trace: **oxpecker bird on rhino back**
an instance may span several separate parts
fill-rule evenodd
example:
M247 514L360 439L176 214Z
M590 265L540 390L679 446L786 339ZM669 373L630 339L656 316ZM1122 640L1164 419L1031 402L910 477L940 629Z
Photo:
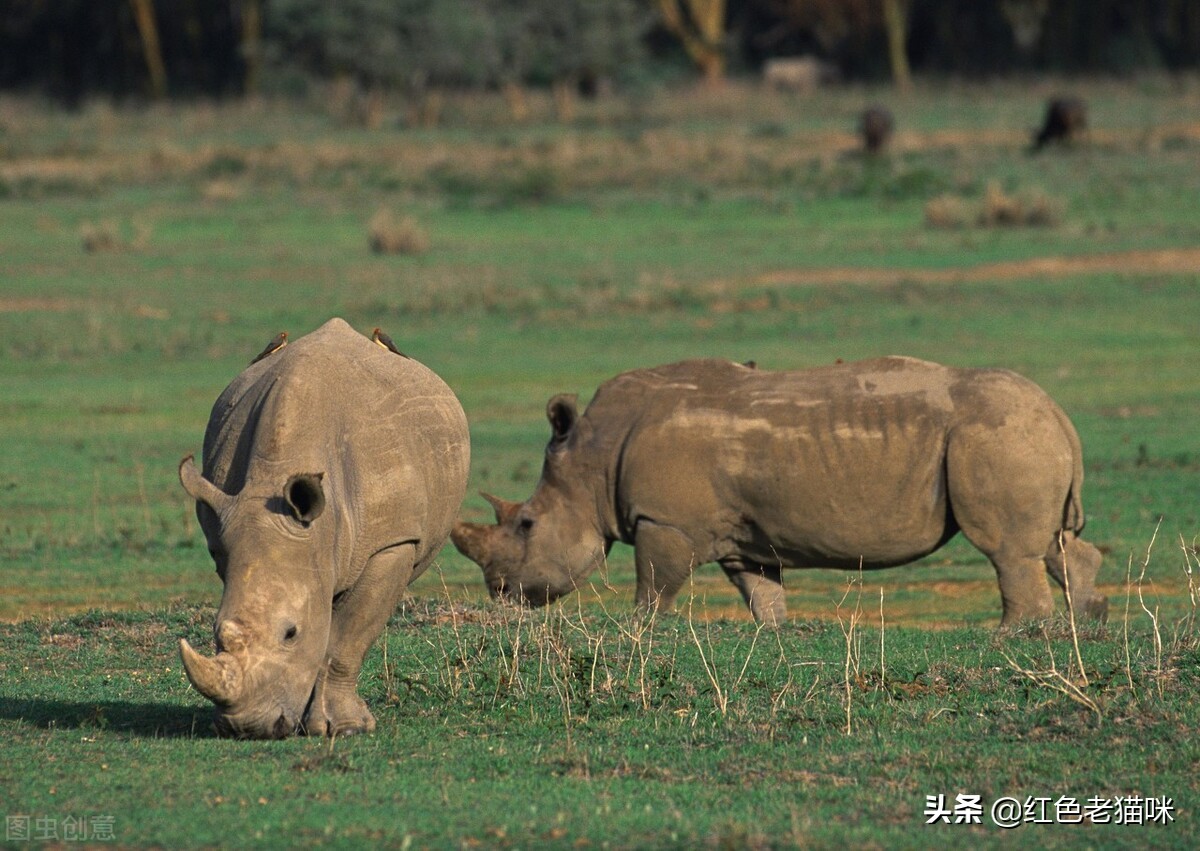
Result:
M312 333L266 354L236 377L215 402L205 435L203 473L188 455L179 466L182 484L191 497L224 589L214 628L216 656L206 657L181 640L182 661L192 685L216 705L218 732L245 737L282 737L298 731L332 736L372 730L376 721L357 692L357 677L367 650L376 639L410 581L426 569L446 539L465 493L469 459L467 424L458 400L438 376L415 360L396 356L334 318Z
M1084 524L1081 496L1083 469L1079 437L1064 412L1037 385L1005 369L957 369L905 357L889 357L799 371L773 372L719 360L696 360L624 373L603 384L581 417L572 396L555 396L546 407L552 431L540 481L529 500L518 504L486 495L496 512L495 526L458 522L452 535L456 547L482 567L491 596L542 605L578 588L616 540L635 546L637 605L647 610L671 604L697 564L718 562L759 621L774 625L786 617L781 568L826 567L873 569L910 563L936 550L961 531L995 566L1002 598L1004 625L1050 616L1055 606L1046 575L1068 590L1074 610L1103 619L1108 601L1094 590L1101 553L1078 536Z

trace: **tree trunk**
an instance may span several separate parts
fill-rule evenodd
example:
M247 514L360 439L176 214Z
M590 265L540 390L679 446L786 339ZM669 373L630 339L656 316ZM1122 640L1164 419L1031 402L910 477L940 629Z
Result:
M575 96L576 82L570 78L561 78L554 82L552 88L553 98L557 119L562 123L571 123L575 117Z
M726 0L659 0L659 7L665 26L680 40L688 54L701 70L706 83L713 85L722 82L725 73L724 30ZM684 3L688 14L684 14Z
M517 122L524 122L529 116L528 100L523 87L518 82L510 80L502 84L502 93L510 112L512 119Z
M257 95L261 60L261 46L262 20L260 3L256 0L242 0L242 26L241 49L245 70L243 93L248 96Z
M883 0L883 11L888 43L890 63L894 82L900 91L905 92L911 90L912 80L906 50L908 7L909 0Z
M153 97L161 99L167 95L167 79L156 22L153 0L130 0L141 42L150 80L150 87Z

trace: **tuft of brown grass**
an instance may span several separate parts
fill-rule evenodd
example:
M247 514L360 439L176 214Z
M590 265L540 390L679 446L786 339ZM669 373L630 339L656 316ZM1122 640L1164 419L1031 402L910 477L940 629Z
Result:
M411 216L396 218L390 210L382 207L372 218L369 225L369 242L372 252L379 254L421 255L428 251L430 246L429 236L425 229Z
M99 253L114 252L119 250L121 241L118 227L114 221L104 220L96 223L86 222L81 227L81 234L84 250L89 253Z
M927 226L941 229L960 229L968 226L972 219L970 207L966 201L960 197L948 194L942 194L927 202L924 209L925 221Z
M956 195L944 194L931 199L925 206L925 223L930 227L945 229L959 229L974 225L980 227L1054 227L1062 221L1064 203L1037 190L1009 194L997 181L990 181L978 206Z
M986 187L980 212L978 218L978 222L982 227L1019 225L1023 223L1024 213L1022 202L1017 196L1008 194L997 181L990 181Z
M132 221L127 229L115 220L102 220L98 222L86 222L81 225L80 232L84 251L88 253L112 253L145 249L149 243L151 228L143 222Z
M215 178L204 184L200 189L200 194L203 201L213 203L219 203L235 201L241 198L243 194L242 186L230 180L222 178Z

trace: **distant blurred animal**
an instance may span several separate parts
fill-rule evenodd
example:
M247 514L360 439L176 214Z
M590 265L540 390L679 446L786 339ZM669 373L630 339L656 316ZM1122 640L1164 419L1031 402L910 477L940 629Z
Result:
M1086 103L1080 98L1071 96L1054 98L1048 101L1043 125L1033 139L1032 150L1037 151L1049 143L1070 143L1078 140L1087 127L1087 112Z
M860 118L859 130L866 152L870 154L878 154L886 147L890 140L894 129L894 121L892 113L886 107L875 105L864 110Z
M834 82L839 78L838 69L812 56L800 56L768 59L764 64L762 69L763 81L768 87L779 90L806 93L814 91L822 85Z
M257 356L251 362L251 364L257 363L287 345L288 331L282 331L277 334Z

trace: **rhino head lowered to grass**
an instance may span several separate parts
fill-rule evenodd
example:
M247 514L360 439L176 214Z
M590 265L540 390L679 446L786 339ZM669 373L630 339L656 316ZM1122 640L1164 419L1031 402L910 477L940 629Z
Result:
M447 537L465 491L469 460L468 434L464 412L450 389L429 369L368 340L337 318L312 333L263 355L231 382L215 403L205 435L203 475L189 455L179 466L184 489L197 501L197 514L225 589L215 623L216 656L205 657L181 640L182 660L192 685L216 704L219 732L248 737L282 737L297 731L330 735L373 730L374 719L357 692L357 677L366 652L378 636L408 584L430 564Z
M1048 616L1055 608L1046 575L1068 586L1075 610L1104 618L1108 602L1093 587L1101 553L1078 537L1084 522L1080 498L1083 470L1078 434L1062 410L1035 384L1007 370L950 368L901 356L799 371L774 373L720 360L698 360L627 372L603 384L581 417L572 396L555 396L546 407L552 431L539 484L524 504L487 497L495 509L497 525L455 524L454 545L482 567L491 595L541 606L576 589L617 539L635 547L637 605L650 609L671 603L696 565L718 561L760 622L774 624L786 617L781 567L877 568L905 564L937 550L960 531L992 561L998 575L1005 624Z

